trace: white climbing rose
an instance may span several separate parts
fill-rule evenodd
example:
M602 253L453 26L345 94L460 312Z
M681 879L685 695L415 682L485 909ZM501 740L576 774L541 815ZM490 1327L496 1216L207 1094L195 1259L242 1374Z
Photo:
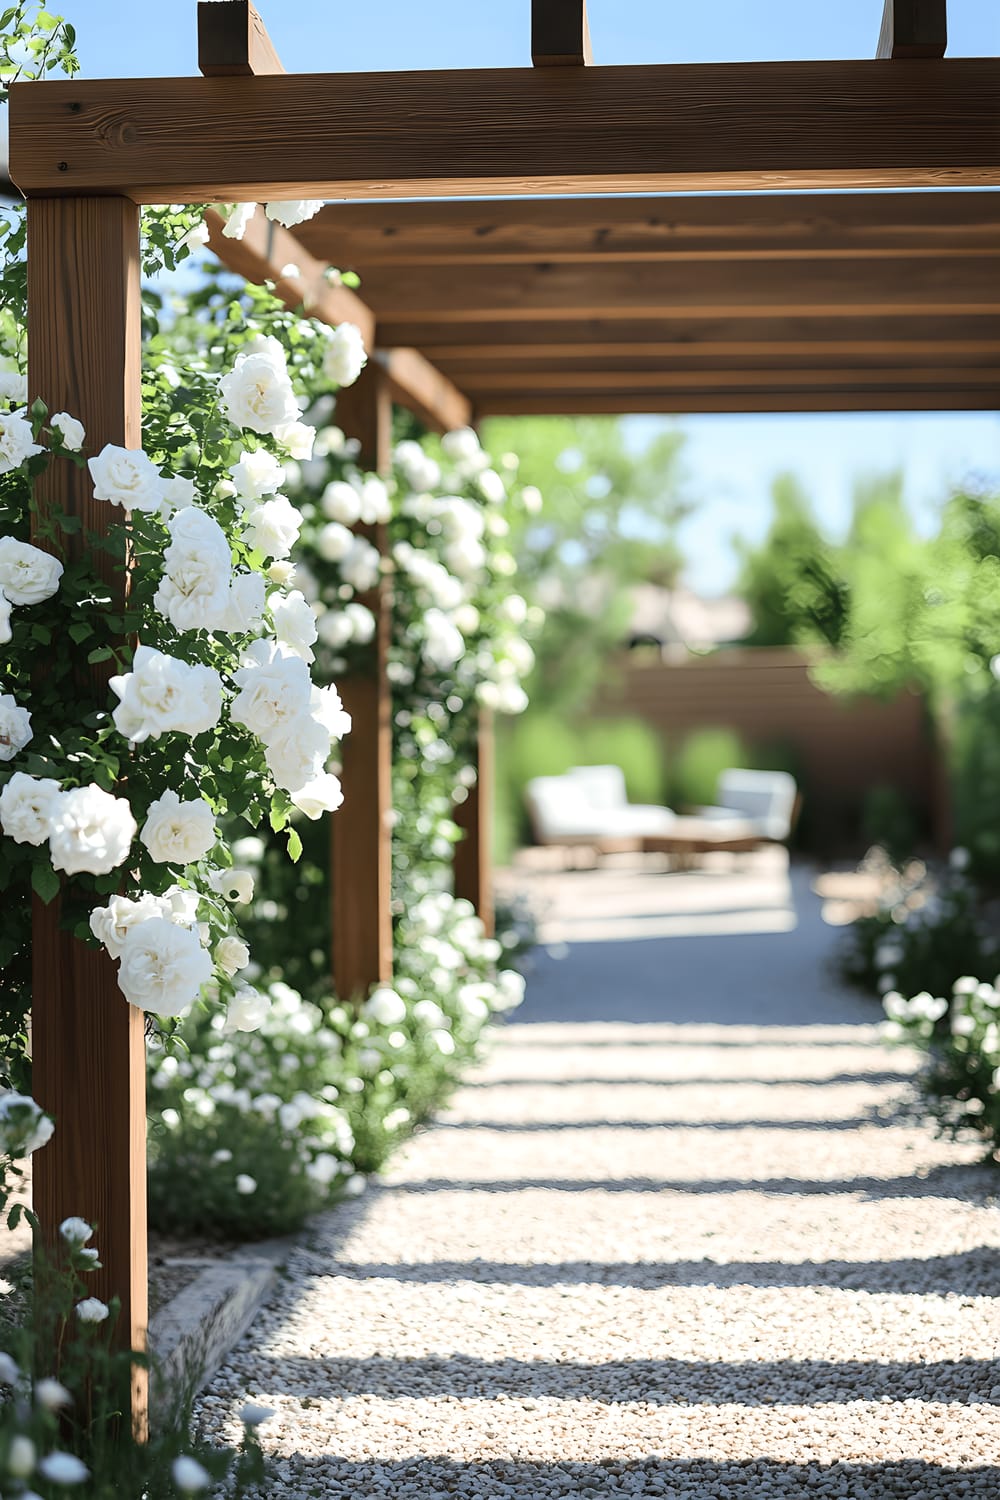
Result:
M357 326L345 321L330 332L323 360L323 372L328 379L339 387L351 386L358 378L367 361L363 335Z
M302 523L302 515L284 495L276 494L247 508L244 515L244 534L247 544L253 549L275 559L282 559L287 557L298 538Z
M15 411L7 413L0 412L0 475L19 468L30 458L44 451L42 447L34 442L32 428L23 411Z
M350 732L352 725L351 715L345 710L340 696L335 686L331 684L322 687L313 685L310 697L310 709L312 714L326 729L332 738L341 739Z
M22 406L27 402L28 389L26 377L15 368L3 366L0 370L0 401L15 405Z
M101 875L119 867L127 859L137 828L128 800L115 797L95 784L65 790L55 804L49 825L49 839L52 867L71 875L83 872Z
M139 743L172 731L194 736L214 727L222 712L222 683L217 671L199 664L192 665L147 646L139 646L135 652L131 672L110 678L110 686L121 701L112 716L119 733L132 742Z
M330 751L330 734L321 722L306 711L282 723L272 732L264 743L265 760L276 785L292 795L320 775Z
M120 895L112 895L105 906L95 908L90 914L89 925L92 933L103 945L113 960L120 957L130 930L141 923L154 918L162 918L169 915L164 899L149 893L143 893L136 900Z
M392 1026L397 1025L406 1019L407 1007L401 996L390 987L383 986L375 989L364 1003L361 1009L362 1016L384 1026Z
M343 792L341 783L338 777L332 773L324 772L307 783L297 791L290 794L292 803L311 820L315 821L325 813L336 811L343 803Z
M53 779L35 777L16 771L0 792L0 824L5 834L16 842L39 846L47 840L52 817L62 792L59 782Z
M299 420L299 410L289 376L282 346L272 335L258 340L237 356L232 370L221 379L219 388L227 415L235 426L266 434L273 434L277 429Z
M236 992L228 1007L223 1028L224 1032L250 1032L258 1030L265 1020L271 1007L270 999L251 986L242 986Z
M250 962L250 951L245 942L233 935L229 935L220 940L215 949L214 956L216 965L227 977L232 978Z
M226 609L213 628L224 633L246 634L261 624L265 601L265 579L258 573L241 573L233 577Z
M232 573L230 547L222 526L204 511L192 507L177 511L168 523L171 540L164 552L164 573L154 597L155 608L180 631L216 628L229 608Z
M88 466L94 485L95 498L132 510L153 513L160 509L164 501L166 480L142 449L132 450L108 444L100 453L88 460Z
M50 427L58 432L62 447L69 452L77 452L81 450L86 437L84 425L76 418L65 412L59 412L52 416L49 423Z
M183 865L191 864L204 857L216 842L215 818L212 809L201 797L182 802L176 791L168 790L150 805L147 818L140 834L140 840L155 862Z
M325 206L324 200L286 200L284 201L270 201L265 204L265 213L267 218L282 225L287 228L291 228L312 218Z
M120 989L129 1003L157 1015L176 1016L187 1010L197 998L202 987L212 976L212 959L202 946L196 930L180 926L163 918L152 918L132 928L126 939L120 963L118 981Z
M226 220L222 232L224 237L240 240L244 237L246 229L256 213L257 205L254 201L250 203L239 203L230 205Z
M317 639L316 616L301 591L294 590L285 595L276 592L269 597L268 603L271 610L275 637L279 645L309 664L314 660L314 653L311 648Z
M286 477L284 468L274 456L263 449L242 452L238 462L229 469L238 496L245 501L256 501L279 490Z
M0 1156L17 1159L29 1155L47 1143L54 1131L54 1123L31 1097L12 1091L0 1091ZM4 1383L3 1374L0 1370L0 1383Z
M30 724L31 715L29 711L18 705L11 694L1 694L0 699L0 761L9 761L30 742L32 735Z
M258 640L253 643L243 657L242 665L233 675L233 681L240 690L231 706L230 715L233 722L243 725L265 742L284 724L309 710L313 687L306 664L300 658L282 653L273 642Z
M0 588L11 605L32 605L50 598L57 592L64 569L59 559L33 545L10 536L0 537Z
M300 421L293 421L275 430L274 437L286 450L292 459L305 462L312 458L317 429Z
M11 625L12 605L0 589L0 644L7 644L12 638L12 629Z
M320 556L327 562L340 562L347 556L356 539L347 526L338 521L333 520L321 528L316 539L316 546Z
M352 526L361 520L361 495L354 486L344 480L334 480L327 485L322 494L320 505L323 514L332 521L342 523L343 526Z
M341 561L341 570L344 580L359 592L365 592L374 588L378 581L380 573L380 555L377 549L362 537L354 537L350 548Z

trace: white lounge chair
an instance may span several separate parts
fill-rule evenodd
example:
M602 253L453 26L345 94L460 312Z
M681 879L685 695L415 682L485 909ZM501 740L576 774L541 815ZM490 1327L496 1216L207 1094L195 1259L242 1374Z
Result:
M710 821L724 822L738 819L752 826L762 841L784 842L791 833L796 810L797 788L794 778L787 772L732 768L719 776L717 805L697 809L697 815Z
M589 845L601 852L631 844L639 848L644 837L668 832L676 816L667 807L628 803L624 774L618 765L574 767L562 775L535 777L526 785L525 794L536 842L548 845Z

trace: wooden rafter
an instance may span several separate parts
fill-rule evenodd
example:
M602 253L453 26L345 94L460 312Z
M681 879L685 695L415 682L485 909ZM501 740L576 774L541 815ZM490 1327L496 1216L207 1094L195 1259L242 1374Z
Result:
M532 0L531 21L531 51L533 66L538 67L567 66L587 66L592 60L586 0Z
M11 87L11 176L26 195L122 193L140 202L336 197L462 196L502 192L535 194L640 191L1000 185L1000 59L915 60L903 68L888 68L878 61L659 66L49 82Z
M922 58L939 58L944 56L947 44L947 0L885 0L881 29L876 54L879 59Z
M284 73L285 69L272 43L262 19L249 0L212 0L212 3L199 3L197 12L198 26L199 71L205 76L258 76Z

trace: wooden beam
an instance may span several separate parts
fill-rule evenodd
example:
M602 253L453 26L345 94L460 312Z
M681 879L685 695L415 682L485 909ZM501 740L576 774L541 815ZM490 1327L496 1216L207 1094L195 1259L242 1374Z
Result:
M104 1301L120 1298L121 1312L114 1336L120 1347L144 1349L147 1319L146 1156L144 1013L128 1005L118 987L115 966L104 950L86 946L61 929L59 899L45 906L35 901L33 921L33 1094L57 1122L53 1140L33 1161L34 1202L48 1245L58 1245L58 1225L68 1216L81 1216L94 1225L103 1268L88 1278L88 1287ZM40 397L53 410L66 410L82 420L93 453L109 442L136 448L141 442L139 228L137 206L123 198L34 200L28 205L29 399ZM124 514L94 499L88 472L58 461L36 484L40 517L53 504L81 518L84 530L70 541L71 555L81 549L83 531L106 533L122 524ZM95 710L106 710L109 694L106 666L88 676ZM145 1430L146 1374L136 1371L133 1415L137 1431ZM113 571L109 554L100 554L98 565L116 597L124 599L125 577Z
M538 370L587 368L601 369L684 368L787 368L799 363L821 364L830 368L845 366L928 364L936 362L944 367L1000 365L1000 340L905 338L901 330L896 339L833 338L823 341L790 340L709 342L662 341L658 342L561 343L555 340L524 344L442 345L435 348L435 358L463 381L492 370L516 368Z
M618 317L645 318L759 317L763 314L804 317L876 314L915 317L952 314L970 316L1000 312L1000 254L992 251L961 260L960 270L946 257L909 262L904 277L892 261L844 260L823 263L759 261L742 264L738 277L727 264L694 260L665 264L592 263L588 265L535 263L509 266L501 276L490 265L386 267L372 269L366 277L366 294L382 327L417 320L442 324L528 318L549 322Z
M26 196L123 192L139 202L258 200L303 197L391 197L756 189L963 186L1000 184L1000 59L926 59L888 70L879 61L686 65L214 78L79 80L18 83L10 91L11 175Z
M261 18L249 0L200 0L197 10L198 20L199 71L205 76L255 76L281 74L285 71Z
M493 813L495 770L495 735L492 712L483 708L479 714L474 761L477 778L466 799L455 808L455 820L464 835L454 850L454 891L456 896L470 901L484 925L488 936L495 932L495 904L493 878Z
M456 385L417 350L411 347L377 351L376 358L388 377L391 396L416 414L434 431L442 433L470 425L473 415L471 401Z
M555 389L566 394L571 391L727 391L785 388L792 382L805 389L834 390L844 387L901 389L911 386L929 386L940 389L956 385L963 388L983 386L995 391L1000 387L1000 367L994 362L990 367L950 369L933 364L920 364L909 367L853 367L773 368L636 369L595 369L588 364L580 367L547 371L528 366L514 370L483 371L467 375L467 384L478 404L482 393L509 390L529 395Z
M336 995L345 1003L365 998L373 985L391 981L393 961L391 887L392 745L391 698L387 670L391 625L388 587L383 580L360 600L374 612L377 623L370 672L346 678L338 685L354 726L342 744L344 803L331 819L332 970ZM355 384L337 394L335 416L344 433L360 441L359 464L384 475L391 469L392 415L388 381L378 365L369 363ZM384 526L355 528L385 555L388 549Z
M209 246L226 267L245 279L255 283L274 282L276 295L291 309L301 309L333 327L345 321L355 324L361 331L366 348L371 352L375 341L375 315L369 306L350 289L330 281L327 275L328 265L312 256L297 237L259 212L250 220L242 239L228 239L222 233L224 220L213 209L205 215L209 233ZM230 0L205 0L209 9Z
M1000 411L1000 379L996 388L919 389L910 387L899 391L803 391L796 386L783 391L763 392L708 393L672 392L667 393L629 392L524 394L512 392L480 393L475 406L480 419L496 415L514 415L733 414L940 411Z
M346 268L364 271L379 265L476 262L672 259L695 256L734 260L762 257L921 256L1000 248L1000 207L993 193L956 191L882 194L786 194L733 197L652 197L446 201L381 203L345 202L329 205L295 232L314 254Z
M532 0L531 19L531 54L534 67L573 66L585 66L591 64L592 58L586 0Z
M923 58L940 58L944 56L947 44L947 0L885 0L882 20L876 55L878 59Z

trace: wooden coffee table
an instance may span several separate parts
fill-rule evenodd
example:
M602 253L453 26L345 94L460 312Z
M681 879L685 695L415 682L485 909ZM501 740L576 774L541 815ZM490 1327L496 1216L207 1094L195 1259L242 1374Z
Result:
M713 851L748 852L768 842L750 820L736 819L711 819L681 815L676 818L670 828L664 833L645 837L642 841L643 852L676 856L679 864L683 865L695 855Z

